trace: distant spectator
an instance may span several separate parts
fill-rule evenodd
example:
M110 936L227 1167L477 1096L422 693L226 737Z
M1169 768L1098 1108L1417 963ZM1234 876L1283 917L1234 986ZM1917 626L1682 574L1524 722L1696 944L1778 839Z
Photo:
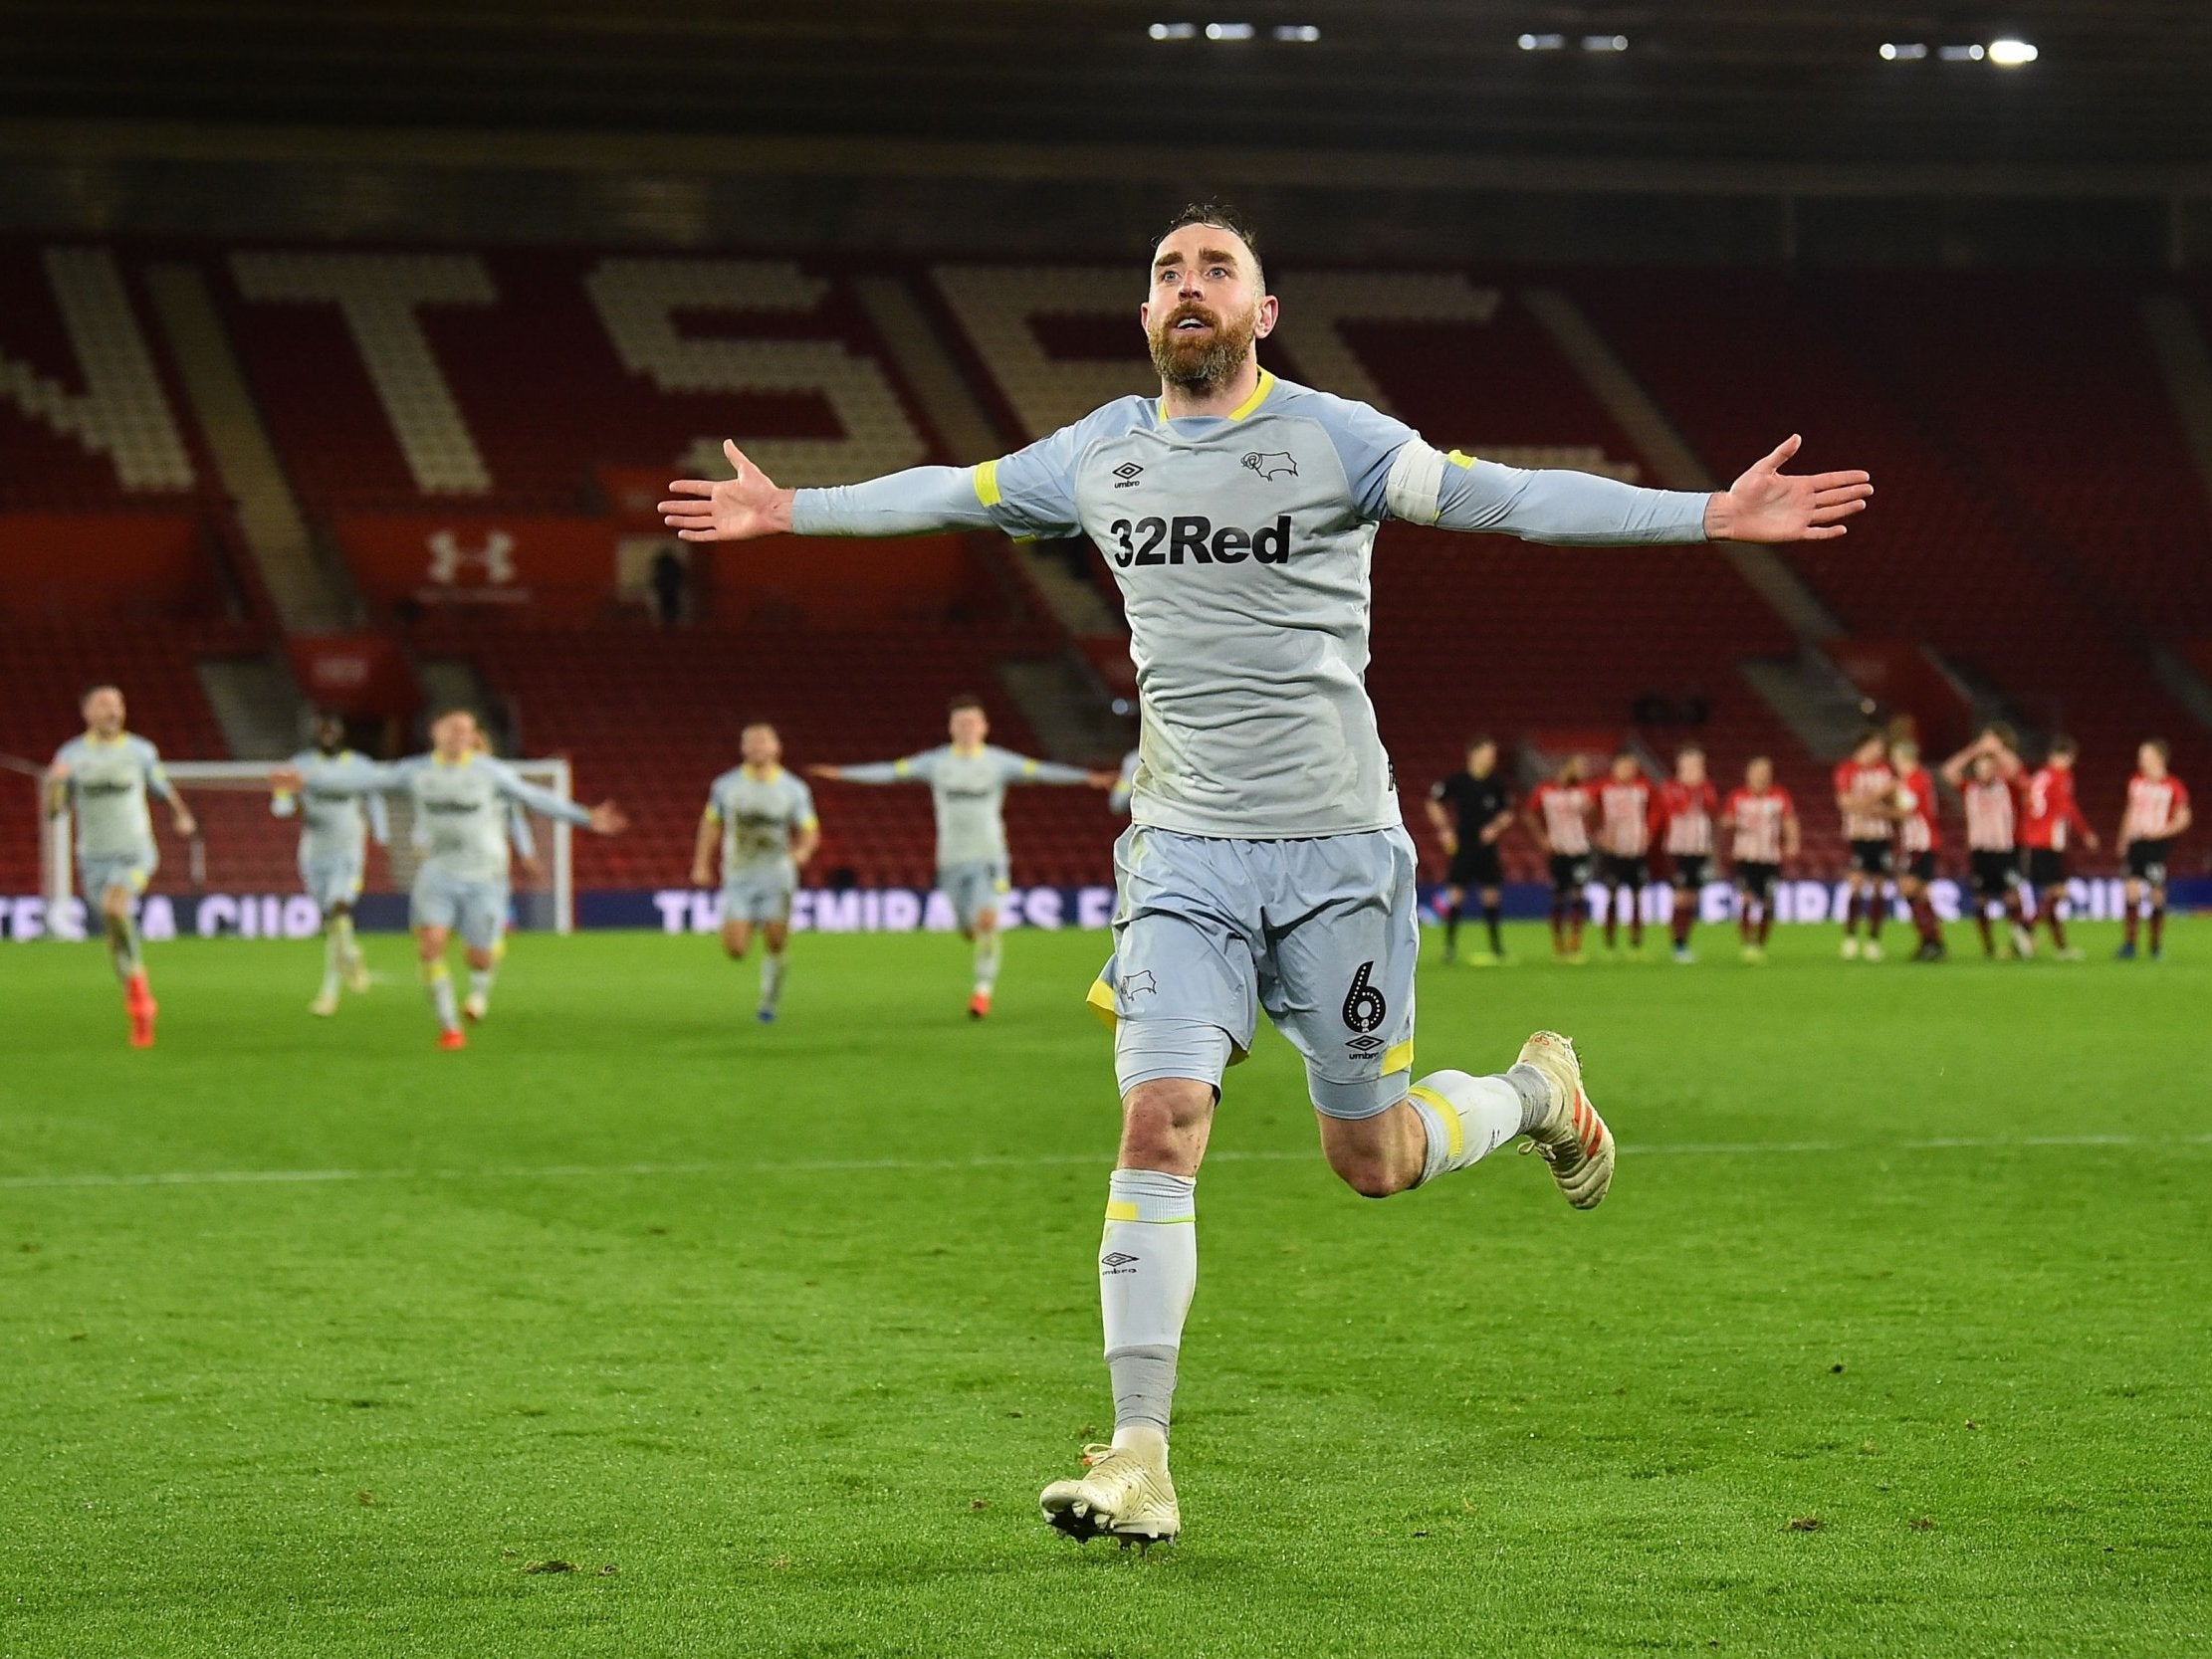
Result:
M664 627L679 626L685 619L685 603L688 584L688 566L672 547L664 547L655 555L650 567L650 581L657 620Z

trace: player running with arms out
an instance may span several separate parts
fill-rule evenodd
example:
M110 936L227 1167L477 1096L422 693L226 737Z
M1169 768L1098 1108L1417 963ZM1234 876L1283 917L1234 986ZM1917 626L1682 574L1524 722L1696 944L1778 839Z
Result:
M2050 738L2045 763L2029 777L2022 794L2023 826L2020 839L2028 857L2027 879L2037 905L2037 920L2048 927L2058 960L2081 961L2085 953L2068 945L2061 911L2070 874L2067 855L2072 839L2078 837L2089 850L2096 851L2101 844L2077 803L2075 766L2079 747L2072 737L2060 733Z
M1601 880L1606 893L1605 942L1608 952L1616 951L1623 891L1628 895L1629 947L1632 957L1643 957L1643 898L1649 880L1653 790L1635 753L1624 749L1613 757L1609 773L1599 788L1598 846L1601 857Z
M1773 925L1777 884L1786 863L1798 857L1802 829L1791 793L1776 783L1770 757L1754 755L1746 765L1743 785L1729 793L1719 827L1729 838L1738 900L1742 959L1747 963L1763 963Z
M2033 956L2034 942L2022 902L2022 882L2016 828L2023 769L2003 733L1993 726L1941 764L1941 776L1961 794L1964 811L1975 920L1985 957L1994 958L1996 951L1989 907L1997 904L2008 923L2013 952L2023 960Z
M1436 783L1426 803L1427 814L1448 858L1443 897L1444 961L1456 960L1456 935L1468 890L1477 892L1487 933L1488 952L1468 958L1473 965L1500 965L1505 961L1500 931L1503 874L1498 842L1513 821L1511 790L1497 771L1497 744L1485 734L1468 742L1464 770Z
M438 1047L457 1050L467 1046L460 1019L480 1021L487 1015L510 910L510 805L516 805L602 835L620 833L628 821L611 801L587 808L525 781L512 767L486 753L475 715L457 709L440 715L432 726L432 750L392 763L366 762L325 774L317 787L346 793L405 792L410 796L417 825L426 832L425 851L410 894L410 915L425 991L439 1023ZM454 931L461 932L471 977L468 998L457 1007L445 952ZM300 773L286 767L272 777L274 788L297 790L304 786Z
M1524 815L1527 829L1547 859L1550 888L1550 924L1555 961L1578 965L1584 961L1582 940L1587 909L1592 856L1591 821L1597 810L1595 788L1585 777L1582 756L1570 753L1561 763L1554 777L1539 784L1529 795Z
M1896 776L1889 762L1882 733L1870 729L1860 734L1849 757L1835 768L1834 789L1844 837L1850 848L1851 865L1847 873L1847 910L1841 954L1846 959L1881 960L1880 937L1888 903L1888 885L1894 866ZM1857 933L1862 916L1867 922L1867 939L1863 950Z
M299 790L274 790L270 810L280 818L297 816L302 824L297 858L303 886L320 911L325 938L324 978L309 1011L325 1018L336 1013L341 986L360 994L370 987L364 958L355 935L352 912L364 882L367 841L372 834L378 845L389 846L389 822L383 797L321 787L321 779L368 763L347 745L343 720L327 711L316 718L312 747L293 756L288 768L302 779Z
M97 905L114 972L123 989L132 1047L152 1047L158 1010L143 960L135 909L159 862L147 797L165 800L176 832L187 839L198 831L195 817L167 777L154 744L125 730L125 703L119 688L103 684L90 689L80 702L86 730L60 747L46 773L45 806L50 818L73 811L80 890L89 905Z
M1897 845L1901 863L1897 883L1899 895L1905 900L1919 940L1913 959L1922 962L1941 961L1948 955L1930 888L1936 877L1940 830L1934 781L1921 763L1917 743L1904 738L1890 745L1889 759L1896 778Z
M820 829L811 793L804 783L781 767L781 743L774 726L758 721L741 730L741 764L715 779L698 831L692 881L700 889L711 884L713 855L718 841L722 850L721 939L732 961L744 959L756 925L762 929L765 942L756 1019L765 1024L774 1021L784 979L788 926L799 875L819 847Z
M1714 846L1714 821L1720 810L1718 795L1707 775L1705 753L1693 743L1677 750L1674 776L1659 789L1653 805L1652 834L1660 844L1670 863L1673 908L1670 923L1672 960L1687 965L1696 959L1689 945L1700 896L1711 863Z
M2153 961L2162 959L2169 855L2172 841L2187 831L2194 819L2187 789L2169 768L2170 748L2162 738L2151 738L2139 745L2136 771L2129 782L2116 847L2125 864L2123 941L2116 954L2122 960L2135 958L2142 904L2147 893L2150 905L2148 955Z
M1003 813L1005 790L1018 783L1114 787L1116 774L1029 758L988 743L989 722L980 700L965 695L952 701L948 714L950 743L893 761L808 767L811 776L859 784L929 783L936 818L938 885L952 903L961 933L974 945L974 984L968 1014L979 1021L989 1015L1003 955L997 905L1010 886L1010 863ZM805 497L838 493L807 491Z
M1046 1517L1074 1537L1171 1538L1181 1528L1166 1441L1183 1330L1196 1282L1195 1186L1225 1068L1248 1049L1262 1007L1303 1054L1325 1155L1355 1191L1378 1198L1438 1179L1530 1133L1571 1203L1589 1208L1606 1194L1615 1154L1565 1038L1538 1032L1503 1074L1412 1073L1417 865L1366 691L1372 540L1385 517L1571 544L1831 538L1870 494L1864 475L1783 476L1795 439L1713 496L1658 492L1566 472L1523 472L1435 451L1406 425L1365 406L1276 380L1253 352L1278 317L1250 241L1222 210L1189 211L1154 249L1141 320L1162 380L1160 398L1125 398L1014 455L972 469L925 469L838 490L778 491L733 449L734 482L683 482L663 511L682 535L704 541L777 532L903 534L988 525L1022 536L1090 535L1106 554L1125 597L1143 711L1143 753L1131 826L1119 842L1114 951L1091 997L1115 1022L1124 1127L1099 1260L1106 1348L1115 1398L1115 1439L1087 1455L1087 1473L1044 1489Z

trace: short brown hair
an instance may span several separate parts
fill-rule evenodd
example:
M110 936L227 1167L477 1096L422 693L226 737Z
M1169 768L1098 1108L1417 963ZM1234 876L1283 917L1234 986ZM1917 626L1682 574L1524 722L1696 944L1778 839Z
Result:
M2079 744L2070 734L2058 733L2051 737L2047 751L2050 756L2068 755L2073 756L2079 753Z
M1265 293L1265 281L1257 235L1239 209L1223 201L1209 199L1186 204L1154 240L1153 249L1182 229L1195 225L1223 229L1238 237L1245 245L1253 258L1255 286Z
M2170 746L2166 739L2154 736L2144 739L2143 744L2157 754L2162 762L2170 760Z
M948 717L964 710L972 709L979 713L987 713L983 700L979 696L972 694L960 694L950 699L947 709Z

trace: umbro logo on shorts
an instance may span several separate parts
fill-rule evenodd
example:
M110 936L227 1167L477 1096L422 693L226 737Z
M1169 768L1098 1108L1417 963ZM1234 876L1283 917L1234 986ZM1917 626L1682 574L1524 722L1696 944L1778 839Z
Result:
M1344 1046L1364 1056L1369 1055L1388 1046L1383 1040L1369 1035L1364 1035L1348 1040Z
M1135 1256L1116 1251L1107 1254L1101 1258L1100 1266L1109 1273L1124 1273L1130 1271L1142 1260Z
M1245 454L1241 459L1241 465L1264 479L1270 480L1280 476L1299 477L1298 467L1293 457L1288 452L1255 452Z

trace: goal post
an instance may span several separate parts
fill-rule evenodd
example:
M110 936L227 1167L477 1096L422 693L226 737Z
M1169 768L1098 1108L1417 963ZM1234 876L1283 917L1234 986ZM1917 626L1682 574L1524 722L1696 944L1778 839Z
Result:
M283 932L297 932L283 907L302 894L297 858L300 820L274 816L268 779L277 761L178 761L162 763L172 782L184 793L199 824L189 841L175 835L166 807L150 803L160 862L147 894L170 900L218 900L214 915L224 925L209 931L275 933L279 928L260 926L264 913L284 920ZM526 815L523 832L535 856L527 865L519 847L512 871L515 924L524 929L568 933L574 928L573 829L569 824ZM368 847L362 912L390 911L408 892L422 859L411 798L403 791L382 795L389 821L388 845ZM76 897L71 814L41 820L41 886L50 907ZM571 767L564 758L507 760L523 778L563 799L572 799ZM229 923L248 899L255 905L243 923Z

